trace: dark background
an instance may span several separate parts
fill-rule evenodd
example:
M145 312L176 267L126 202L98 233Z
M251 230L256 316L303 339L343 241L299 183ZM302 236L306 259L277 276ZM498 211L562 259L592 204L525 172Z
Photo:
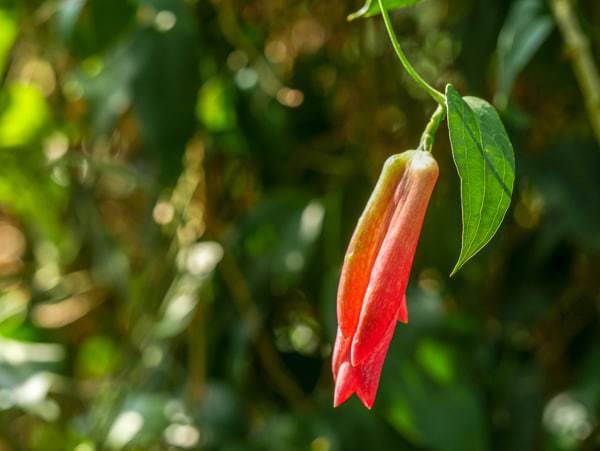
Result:
M378 398L372 411L365 410L355 398L333 411L330 357L335 330L335 290L346 245L386 156L413 148L435 105L408 77L393 54L380 17L347 22L346 15L362 6L357 1L273 0L72 0L68 1L0 1L0 451L10 450L193 449L216 450L427 450L444 451L597 450L600 407L600 154L562 38L555 26L517 80L501 112L515 148L517 176L512 205L500 231L487 248L453 278L448 278L460 248L460 192L444 125L433 148L442 170L426 219L408 290L409 325L399 325L384 368ZM497 99L498 37L513 1L490 0L426 0L419 6L391 14L400 40L417 69L440 90L450 81L463 94ZM580 23L597 57L600 46L600 2L577 2Z

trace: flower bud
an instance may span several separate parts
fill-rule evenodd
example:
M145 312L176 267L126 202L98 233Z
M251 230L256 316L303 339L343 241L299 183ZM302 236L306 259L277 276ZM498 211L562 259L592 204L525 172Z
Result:
M335 407L345 401L352 393L356 394L369 409L374 401L385 356L394 332L396 321L408 322L405 293L416 248L427 206L438 176L438 166L430 153L421 151L408 151L391 157L386 161L381 175L355 230L346 254L339 284L337 302L338 328L332 366L336 386L334 403Z

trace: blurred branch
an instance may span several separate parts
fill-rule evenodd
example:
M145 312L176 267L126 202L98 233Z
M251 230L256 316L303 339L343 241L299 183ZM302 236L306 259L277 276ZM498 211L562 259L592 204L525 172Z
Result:
M274 348L270 338L262 326L258 309L252 298L250 289L236 261L226 253L219 267L224 279L245 322L249 326L256 351L263 367L275 387L290 405L298 407L307 404L307 400L302 390L297 384Z
M189 374L189 378L190 388L189 386L190 398L195 402L200 402L204 393L206 380L206 351L207 347L206 332L207 323L205 317L208 311L202 302L198 307L191 323L187 330Z
M551 0L551 6L558 25L567 46L568 54L572 62L584 99L593 130L600 145L600 75L594 61L589 40L583 32L574 10L573 0Z

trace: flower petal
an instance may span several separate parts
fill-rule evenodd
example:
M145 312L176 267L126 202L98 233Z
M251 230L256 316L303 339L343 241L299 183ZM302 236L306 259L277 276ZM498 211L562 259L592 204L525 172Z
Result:
M383 366L394 332L396 325L394 321L386 332L383 340L379 348L364 364L360 366L360 374L357 395L368 409L372 409L376 396Z
M358 373L356 369L351 366L349 361L346 361L341 364L337 377L334 394L334 407L337 407L347 400L358 388Z
M416 248L427 206L438 176L438 165L428 152L415 151L411 153L411 158L404 175L406 182L397 193L399 201L378 255L372 269L371 276L363 304L357 329L352 342L351 361L353 366L357 366L366 361L382 341L391 323L395 323L405 292Z
M405 170L409 155L405 152L401 154L390 157L385 164L376 186L359 220L347 250L338 288L337 305L337 315L340 329L345 337L352 337L358 324L360 313L371 275L372 268L380 249L397 205L396 192Z
M369 409L373 406L376 396L380 378L383 366L388 349L394 333L396 323L394 322L385 333L384 338L377 349L373 353L364 363L356 367L352 366L350 362L350 350L349 346L344 346L343 342L336 340L336 348L341 354L334 358L334 362L340 359L339 368L335 378L334 407L338 406L344 402L354 393L358 396L362 403ZM350 341L342 336L338 335L338 339ZM343 343L339 347L338 343Z
M333 352L332 361L332 370L333 374L334 382L337 380L338 374L340 367L344 360L348 360L347 357L349 354L351 342L351 338L345 338L341 332L340 328L338 326L337 333Z

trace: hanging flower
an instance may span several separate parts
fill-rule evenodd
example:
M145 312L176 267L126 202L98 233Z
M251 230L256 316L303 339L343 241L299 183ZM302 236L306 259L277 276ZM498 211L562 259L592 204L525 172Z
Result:
M334 406L339 406L355 393L367 408L371 408L374 402L385 357L394 332L396 321L408 322L405 293L416 248L427 206L438 176L438 165L429 152L419 151L409 151L391 157L386 161L381 175L354 232L346 254L338 288L337 305L338 328L333 357L332 367L335 384Z

